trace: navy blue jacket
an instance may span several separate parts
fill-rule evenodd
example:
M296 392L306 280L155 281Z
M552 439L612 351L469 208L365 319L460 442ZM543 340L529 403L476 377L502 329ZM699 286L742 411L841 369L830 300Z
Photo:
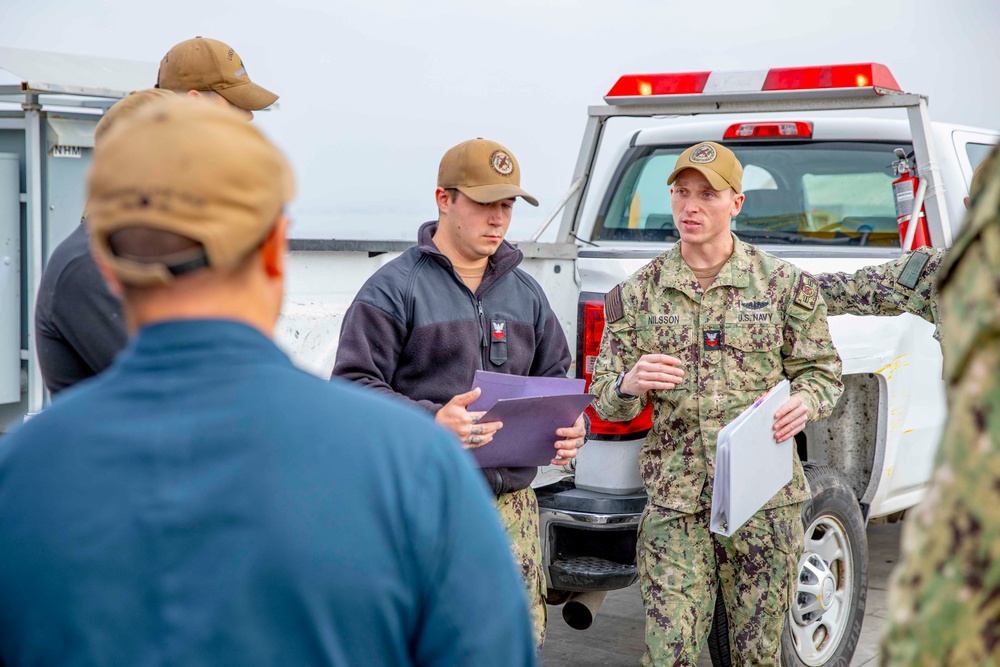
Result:
M59 401L0 442L0 663L7 665L185 665L529 665L536 659L523 588L485 486L456 440L419 411L340 381L326 382L297 370L274 344L253 328L228 321L182 321L146 327L106 373L67 390Z
M476 369L525 376L565 377L572 359L564 333L538 282L517 267L524 255L505 241L491 258L479 288L473 294L455 272L450 261L435 247L432 237L438 222L427 222L420 227L417 244L378 270L363 286L344 317L333 374L394 395L435 413L454 396L471 390ZM537 468L507 468L483 470L495 493L507 492L527 487L537 472Z
M115 356L126 346L128 337L121 303L108 289L89 250L89 238L85 223L81 223L53 252L47 263L40 282L35 312L35 328L41 372L47 388L54 396L67 387L101 372L111 365Z

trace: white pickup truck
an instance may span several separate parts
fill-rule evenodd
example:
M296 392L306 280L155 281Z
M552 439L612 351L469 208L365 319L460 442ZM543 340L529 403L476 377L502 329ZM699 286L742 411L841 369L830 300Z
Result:
M903 93L884 66L864 64L730 73L709 72L621 77L601 104L588 109L588 122L569 192L546 222L563 213L555 242L539 242L544 227L518 247L526 254L523 265L543 286L576 352L576 376L589 379L603 330L603 294L677 240L665 181L679 152L696 141L713 140L729 146L744 164L746 202L732 229L740 237L811 272L848 271L896 258L902 250L892 185L895 148L914 155L919 176L925 183L926 228L932 246L950 246L974 168L1000 136L994 131L930 123L926 97ZM940 350L928 322L905 315L892 318L838 316L829 323L843 361L845 392L831 418L810 425L796 442L815 496L805 509L806 552L800 563L799 590L786 622L786 665L847 665L858 638L865 605L867 574L866 522L911 508L924 494L944 416ZM131 87L36 84L27 76L19 86L0 86L0 100L17 104L0 117L0 308L19 317L0 317L0 430L41 408L44 400L31 326L34 299L45 256L74 226L83 204L82 178L93 146L94 109L106 108ZM563 616L575 627L586 627L600 604L600 592L631 585L635 580L636 527L645 502L636 458L649 423L648 414L627 423L594 422L591 442L581 450L575 469L544 469L537 481L550 601L571 600ZM364 280L414 241L293 240L286 300L277 339L302 367L328 378L333 367L342 316ZM601 144L608 122L640 118L647 124L609 154ZM710 640L715 665L728 665L727 642ZM725 638L725 615L716 615L714 636ZM611 167L598 183L599 159Z

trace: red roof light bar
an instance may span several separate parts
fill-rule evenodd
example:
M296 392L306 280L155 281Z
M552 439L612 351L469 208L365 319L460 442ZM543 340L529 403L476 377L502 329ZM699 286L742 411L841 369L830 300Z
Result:
M694 72L690 73L624 75L616 83L608 93L607 97L616 97L641 95L645 96L658 95L697 94L703 91L711 72Z
M776 92L807 91L821 92L826 90L832 93L877 95L903 92L889 70L878 62L794 68L774 68L767 70L740 72L700 72L645 74L633 74L621 76L604 98L610 103L652 103L658 96L714 96L759 95Z
M874 63L857 64L798 68L776 68L769 70L762 89L766 91L835 88L872 87L901 92L901 88L885 65Z

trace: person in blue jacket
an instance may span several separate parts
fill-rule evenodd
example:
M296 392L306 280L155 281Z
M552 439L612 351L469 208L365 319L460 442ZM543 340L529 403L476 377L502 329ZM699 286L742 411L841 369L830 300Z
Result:
M103 275L121 296L132 340L106 373L67 389L61 400L0 441L0 665L27 665L533 665L537 659L525 596L485 484L454 437L418 410L341 381L327 382L298 371L271 338L282 300L288 218L282 213L294 190L291 170L280 152L235 112L201 101L178 99L155 103L112 131L96 150L88 184L91 246Z

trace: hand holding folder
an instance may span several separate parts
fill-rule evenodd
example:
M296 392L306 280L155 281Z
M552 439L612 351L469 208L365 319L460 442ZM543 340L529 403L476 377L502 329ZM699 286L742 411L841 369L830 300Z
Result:
M594 397L583 393L584 381L566 378L528 377L477 371L473 385L482 389L480 397L469 406L469 410L488 410L480 419L481 423L502 421L504 425L487 444L470 450L481 468L547 465L555 456L554 444L558 438L556 430L573 424Z
M775 412L790 399L790 385L788 380L783 380L719 432L716 453L716 465L710 517L710 531L729 537L737 531L754 514L791 480L794 439L790 437L780 444L775 442L773 426Z

